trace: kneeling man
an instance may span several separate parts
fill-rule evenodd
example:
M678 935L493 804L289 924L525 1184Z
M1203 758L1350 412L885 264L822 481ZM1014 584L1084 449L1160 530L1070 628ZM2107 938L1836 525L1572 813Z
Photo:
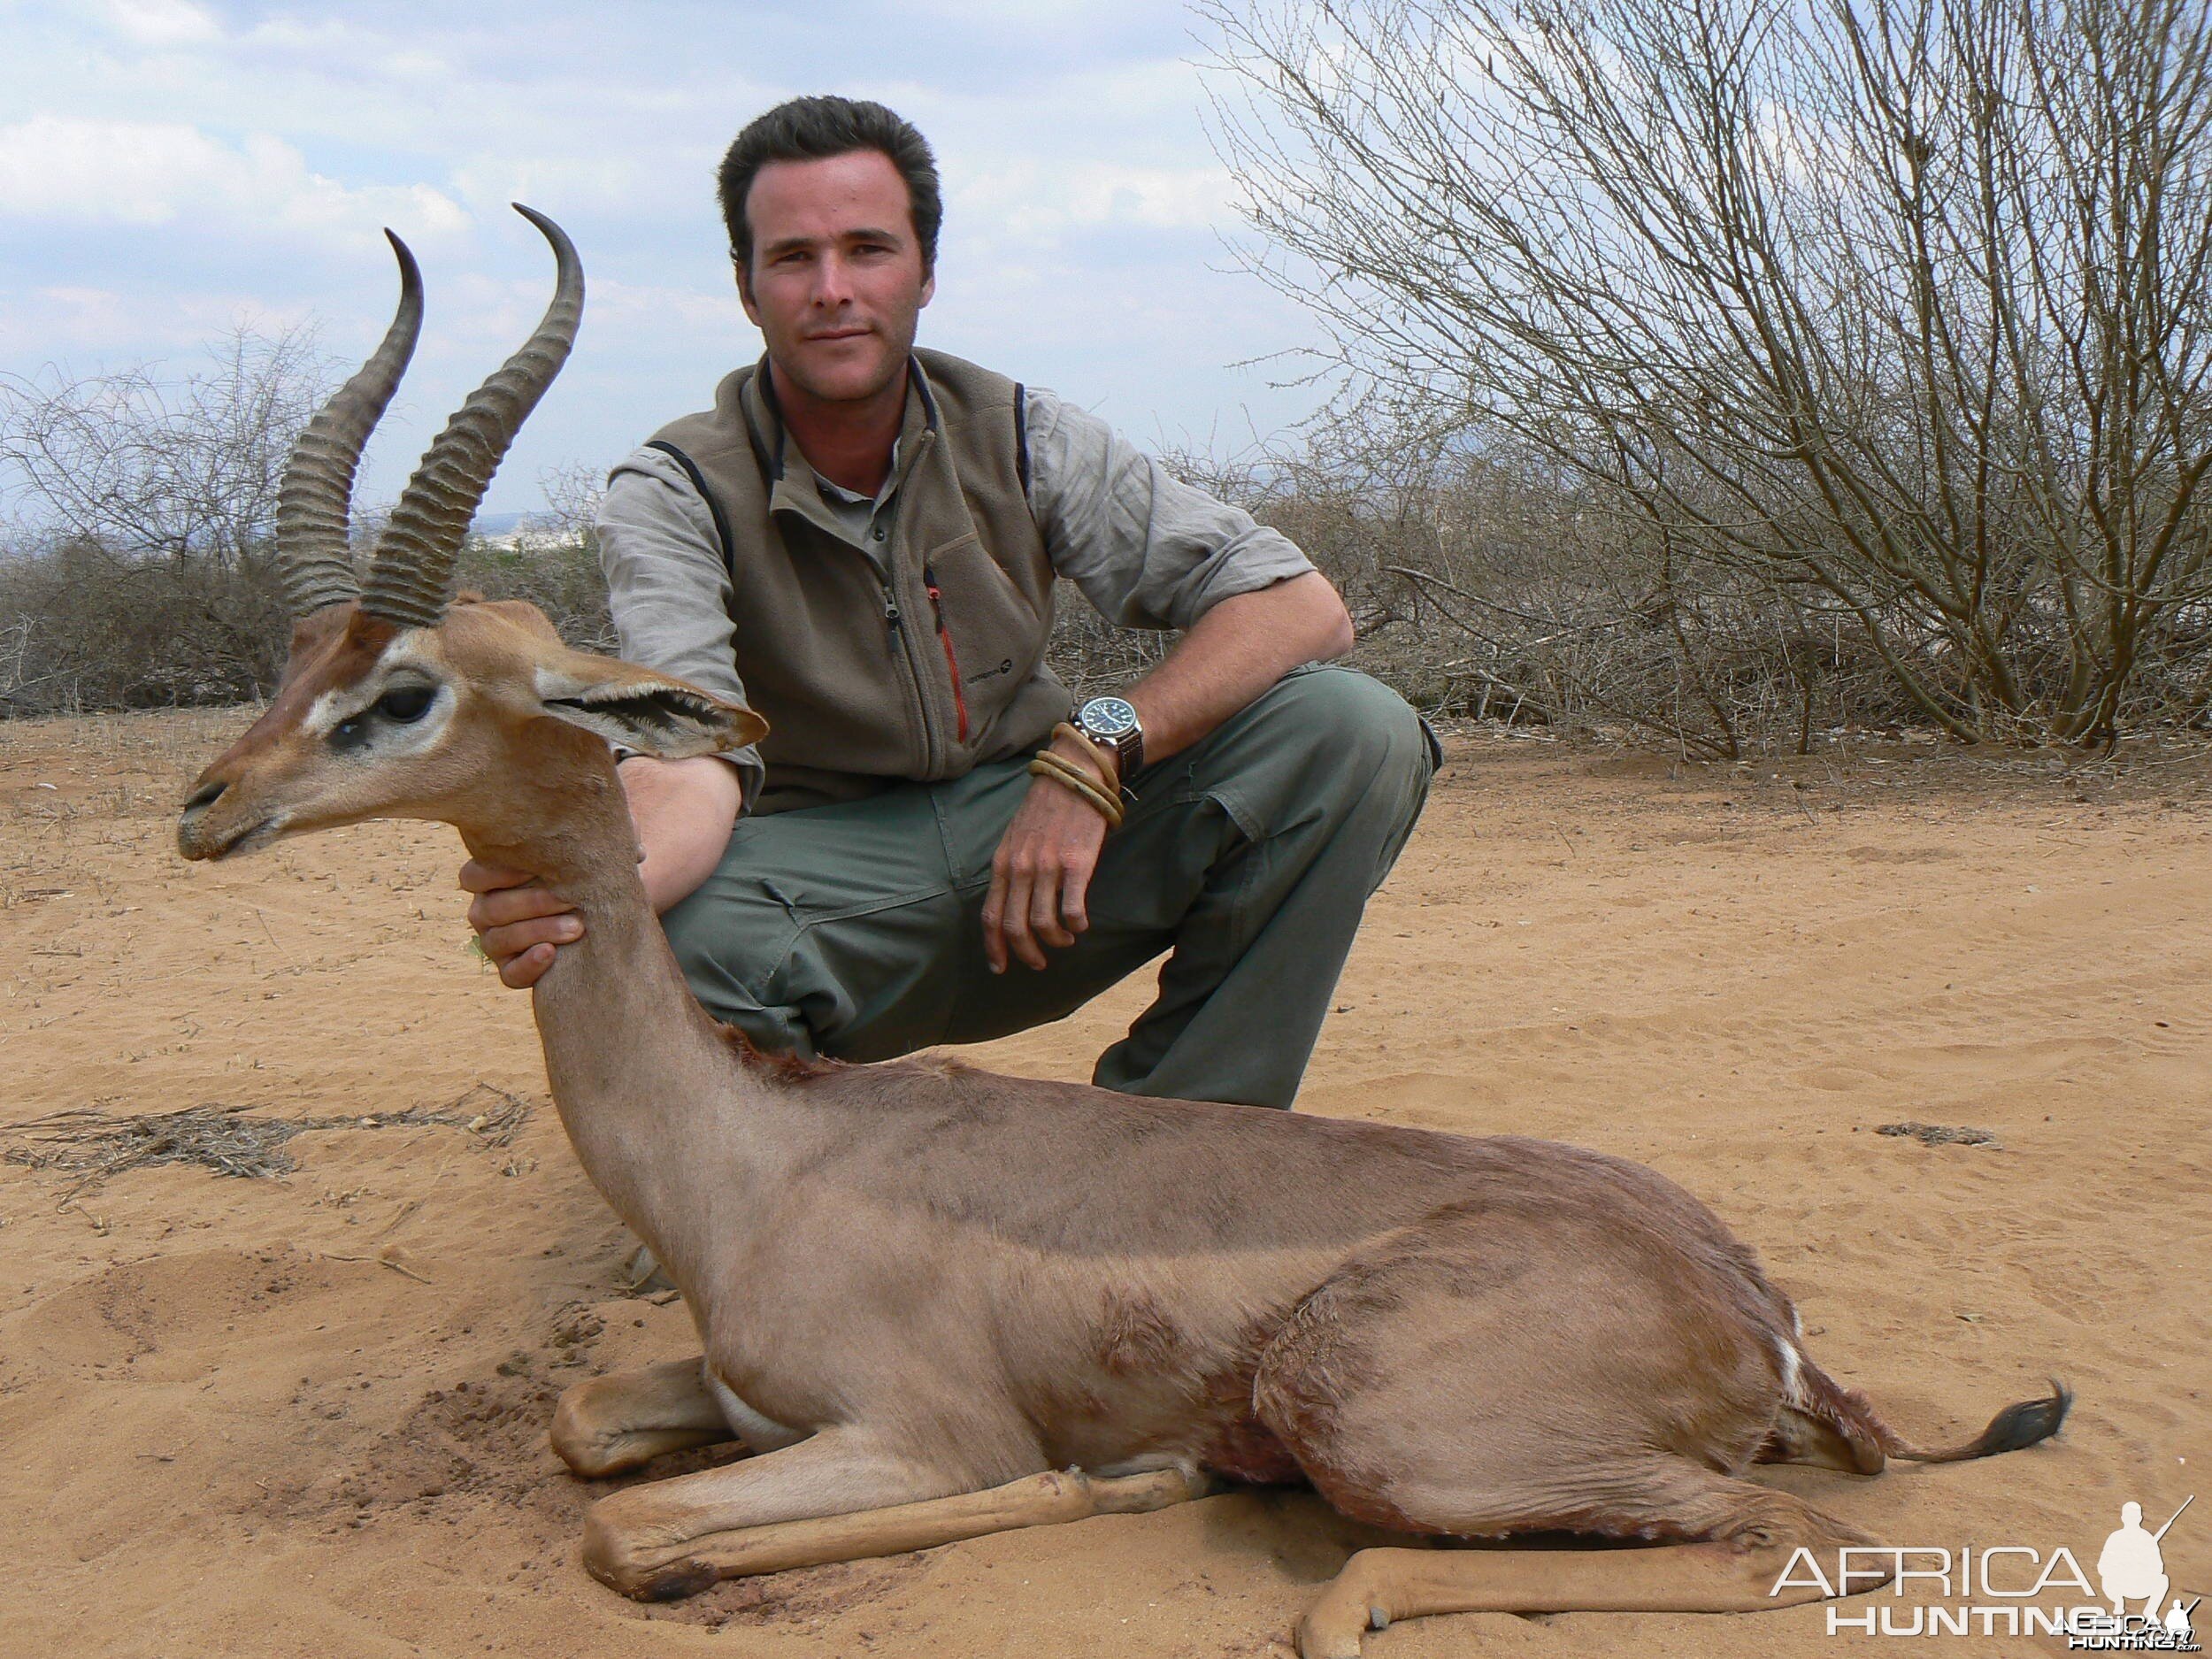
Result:
M622 763L651 898L699 1001L765 1049L865 1061L993 1037L1060 1018L1164 950L1156 1000L1096 1064L1096 1082L1127 1093L1290 1105L1368 896L1389 869L1421 809L1436 758L1432 740L1394 692L1329 660L1349 649L1353 629L1338 594L1284 536L1173 479L1099 420L1041 389L912 343L933 285L942 201L932 152L915 128L879 104L813 96L780 104L746 127L724 158L719 188L741 298L767 351L720 382L713 409L672 422L613 472L596 526L623 656L755 708L772 726L757 753ZM1118 695L1076 703L1042 663L1060 577L1117 625L1182 631L1164 661ZM510 987L532 984L581 924L519 873L470 864L471 919Z

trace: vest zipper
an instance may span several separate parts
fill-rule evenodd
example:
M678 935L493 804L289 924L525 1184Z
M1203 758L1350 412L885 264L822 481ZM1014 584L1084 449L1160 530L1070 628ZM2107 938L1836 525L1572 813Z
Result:
M918 630L906 628L897 596L899 524L906 520L911 486L936 441L936 433L932 429L920 434L910 457L902 468L892 543L883 565L875 566L884 592L886 621L890 638L902 657L912 700L910 707L919 722L924 756L923 776L933 780L944 774L951 758L943 730L933 713ZM954 695L962 740L965 738L967 727L964 698L955 675ZM924 575L933 604L936 599L935 582L925 568ZM941 614L938 619L942 638Z
M924 573L926 588L931 600L939 638L946 658L956 710L958 741L965 744L969 736L969 717L960 669L954 643L943 615L941 591L931 568L925 564Z
M910 705L920 723L925 772L933 776L941 764L938 752L938 738L932 727L926 696L921 682L921 669L903 624L904 620L896 595L893 574L878 568L879 580L882 589L888 644L902 664L912 695Z

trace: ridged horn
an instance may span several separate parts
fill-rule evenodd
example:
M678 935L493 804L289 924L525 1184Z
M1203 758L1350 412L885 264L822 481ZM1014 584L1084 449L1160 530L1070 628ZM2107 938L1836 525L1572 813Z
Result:
M570 239L553 221L524 204L511 204L545 235L557 257L557 291L536 331L519 350L468 398L426 451L384 528L361 599L361 610L405 626L435 626L450 602L455 562L465 534L490 480L522 423L564 365L575 336L584 300L581 265Z
M296 441L280 479L275 518L277 561L288 606L296 618L357 597L360 587L349 549L349 505L354 478L363 447L401 381L416 344L423 316L423 291L419 265L403 242L388 229L385 232L400 265L401 294L395 318L380 344L361 369L325 404Z

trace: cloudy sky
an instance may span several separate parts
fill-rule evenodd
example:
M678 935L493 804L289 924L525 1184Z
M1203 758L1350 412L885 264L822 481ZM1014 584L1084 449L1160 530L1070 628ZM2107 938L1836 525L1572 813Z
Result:
M90 372L157 357L179 373L238 321L268 331L311 319L326 352L351 360L367 352L388 319L395 275L378 228L399 230L425 265L429 314L415 367L369 458L363 498L388 498L452 406L528 332L549 291L551 263L539 237L505 205L522 199L561 219L582 250L591 292L579 349L491 488L488 512L534 509L544 468L611 462L667 418L706 405L718 374L759 350L731 288L712 195L713 165L739 125L782 96L825 90L882 99L915 121L937 147L949 200L937 301L923 317L921 342L970 357L1094 408L1140 441L1235 450L1299 417L1315 395L1276 387L1285 365L1233 366L1311 340L1304 315L1232 266L1220 238L1236 230L1229 181L1205 139L1196 25L1177 0L734 0L615 5L502 1L256 5L182 0L0 1L0 372Z

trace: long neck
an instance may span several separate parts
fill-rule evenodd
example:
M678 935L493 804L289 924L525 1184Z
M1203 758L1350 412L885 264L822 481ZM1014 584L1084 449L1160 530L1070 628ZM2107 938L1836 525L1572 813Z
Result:
M533 780L534 808L497 826L463 828L472 856L525 871L576 908L585 929L581 940L564 946L533 991L550 1090L583 1167L612 1207L673 1269L703 1246L708 1233L774 1167L772 1083L741 1065L684 982L638 876L635 841L622 792L603 745L578 733L583 749Z

